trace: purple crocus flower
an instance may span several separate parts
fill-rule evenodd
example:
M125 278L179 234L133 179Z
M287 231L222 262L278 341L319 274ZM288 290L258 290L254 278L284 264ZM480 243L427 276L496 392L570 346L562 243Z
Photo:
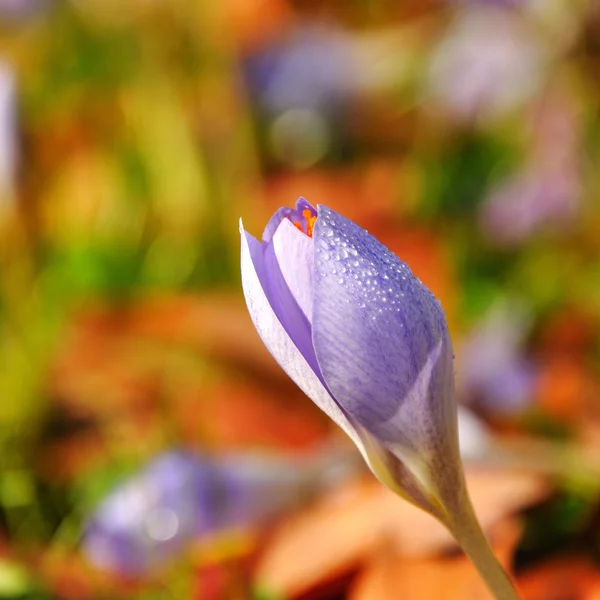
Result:
M452 348L443 310L433 295L400 260L363 229L326 206L313 207L302 197L294 209L280 208L265 227L262 244L242 229L242 283L251 317L266 346L288 374L353 440L376 475L384 482L427 510L433 510L435 491L429 487L430 479L434 488L455 487L462 476L457 442L456 410L453 393ZM422 457L429 458L425 471Z
M241 228L241 261L242 283L250 315L266 347L298 386L351 437L375 475L388 487L438 518L456 537L500 599L516 598L511 584L491 552L473 514L466 489L458 445L456 408L454 392L452 347L443 308L410 268L364 229L324 205L314 207L301 197L294 208L280 208L266 225L261 243Z

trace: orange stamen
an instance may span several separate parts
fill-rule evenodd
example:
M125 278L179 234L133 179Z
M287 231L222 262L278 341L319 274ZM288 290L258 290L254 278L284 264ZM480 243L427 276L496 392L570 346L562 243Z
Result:
M317 219L317 217L315 214L314 217L309 209L305 209L302 214L306 218L307 224L307 229L306 234L310 237L312 237L313 233L314 226Z
M292 221L293 224L301 231L307 235L312 238L314 226L317 219L316 215L313 216L311 211L308 209L304 209L302 213L303 217L306 219L307 225L306 231L302 228L302 224L298 222Z

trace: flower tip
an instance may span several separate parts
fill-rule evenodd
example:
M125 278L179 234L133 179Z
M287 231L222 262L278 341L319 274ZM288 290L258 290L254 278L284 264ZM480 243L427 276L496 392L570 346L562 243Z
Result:
M245 231L243 224L242 218L240 216L239 221L239 228L240 234L243 234Z

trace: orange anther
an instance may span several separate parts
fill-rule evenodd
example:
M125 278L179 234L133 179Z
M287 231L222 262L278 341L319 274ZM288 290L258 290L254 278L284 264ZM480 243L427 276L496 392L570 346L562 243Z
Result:
M306 230L303 229L302 223L295 221L288 217L289 220L301 231L310 237L312 237L314 226L317 219L317 215L313 216L311 211L308 209L304 209L302 214L306 221Z
M308 209L304 209L302 214L306 218L307 224L307 229L306 234L310 237L312 237L313 233L314 226L317 219L316 215L313 216L311 211Z

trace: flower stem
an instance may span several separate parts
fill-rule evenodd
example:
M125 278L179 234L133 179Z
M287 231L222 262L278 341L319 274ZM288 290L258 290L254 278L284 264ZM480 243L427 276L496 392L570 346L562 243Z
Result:
M470 559L486 583L489 589L497 600L519 600L519 597L509 577L495 556L479 524L472 507L469 497L465 494L459 514L454 514L452 520L448 525L455 538L465 553Z

